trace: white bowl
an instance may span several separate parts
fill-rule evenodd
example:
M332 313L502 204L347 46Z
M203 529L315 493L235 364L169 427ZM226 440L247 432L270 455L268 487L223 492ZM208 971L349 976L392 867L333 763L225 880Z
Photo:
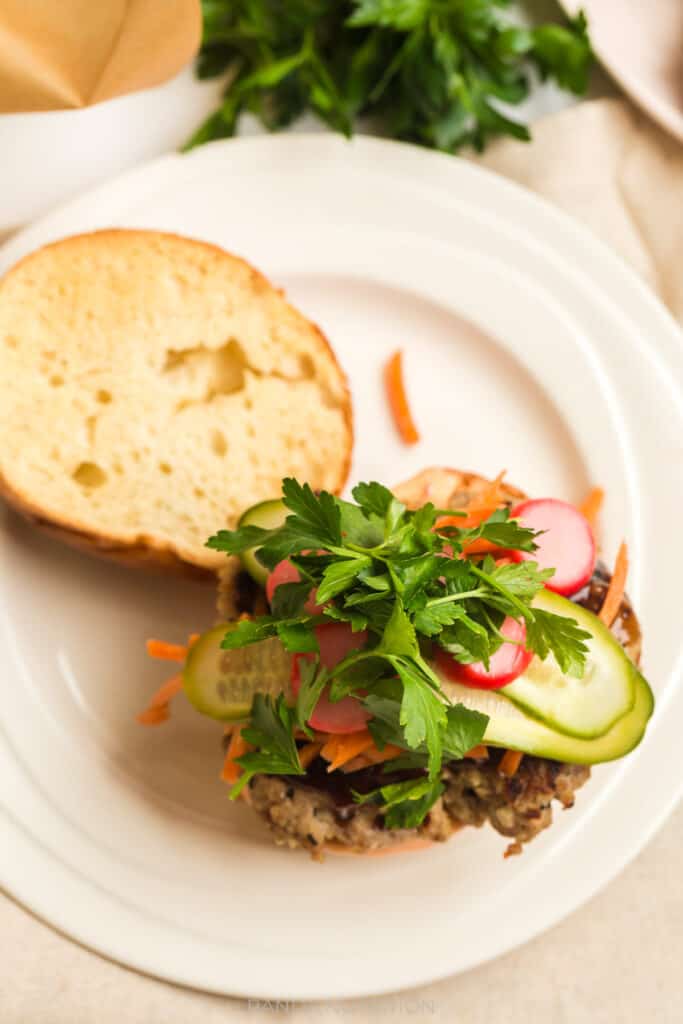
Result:
M195 79L192 68L188 67L162 86L132 94L85 109L0 115L0 148L3 158L0 198L0 234L8 232L41 215L52 207L133 166L181 146L218 101L222 85L221 79L202 84Z

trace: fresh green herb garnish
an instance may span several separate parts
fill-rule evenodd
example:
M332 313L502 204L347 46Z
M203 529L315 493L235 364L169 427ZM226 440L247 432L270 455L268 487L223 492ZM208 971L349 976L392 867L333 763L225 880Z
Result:
M252 706L249 726L243 730L243 738L258 749L238 757L236 762L244 769L242 774L231 790L231 797L236 797L255 774L264 773L272 774L303 775L304 771L300 763L294 738L294 729L296 725L296 709L289 707L281 694L275 701L270 696L256 693Z
M433 780L423 777L381 787L366 794L354 793L354 799L359 803L374 802L386 808L385 822L388 828L413 828L418 826L443 792L445 787L439 780Z
M466 144L481 149L492 136L507 135L526 141L530 136L526 126L508 115L509 107L521 103L529 94L534 70L575 94L585 93L592 56L583 12L562 25L550 23L527 28L515 22L507 11L508 0L203 0L204 35L196 72L203 79L230 72L223 105L196 131L187 148L234 134L241 114L252 113L268 130L282 129L310 109L332 128L349 136L358 116L368 117L387 135L451 152Z
M348 622L354 631L367 630L369 642L328 670L316 658L300 664L302 682L295 708L257 696L245 738L259 749L239 760L249 777L256 773L302 774L292 734L296 728L304 729L323 687L329 685L331 701L353 693L373 716L368 725L378 746L394 743L405 751L402 764L425 771L426 786L410 788L402 799L384 786L375 798L387 806L387 821L411 821L437 792L439 775L445 761L461 758L483 739L488 717L447 701L430 660L436 645L462 663L488 661L505 639L499 629L507 615L525 622L528 648L543 658L552 653L563 671L581 676L587 652L587 635L574 621L531 606L534 598L552 573L531 561L498 565L491 557L463 558L464 545L482 537L506 548L533 553L535 533L511 519L508 509L497 510L477 528L435 527L438 516L452 513L429 504L411 512L379 483L360 484L353 490L354 504L286 478L283 484L283 502L290 512L282 526L268 531L252 527L216 533L207 546L236 555L257 545L256 558L270 570L287 557L297 568L302 581L276 587L271 615L240 623L226 634L222 646L233 650L277 635L288 651L315 654L318 650L315 628L327 622ZM325 608L313 616L303 608L312 589Z

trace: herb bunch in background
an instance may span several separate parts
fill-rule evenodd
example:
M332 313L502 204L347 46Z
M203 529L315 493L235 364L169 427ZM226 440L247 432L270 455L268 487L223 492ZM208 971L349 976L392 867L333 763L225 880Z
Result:
M510 117L505 109L524 100L530 91L533 69L577 95L586 92L591 54L583 12L564 25L544 24L529 28L514 24L508 9L510 0L202 0L204 33L196 72L202 79L231 72L223 103L190 139L186 148L234 134L241 114L250 111L269 131L286 127L309 109L332 128L349 136L357 117L369 117L384 134L450 152L469 144L480 150L491 137L502 134L528 141L528 127Z

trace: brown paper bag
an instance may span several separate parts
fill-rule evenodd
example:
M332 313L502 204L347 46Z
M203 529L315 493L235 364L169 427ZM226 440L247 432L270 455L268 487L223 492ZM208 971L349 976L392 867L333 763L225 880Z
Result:
M0 113L36 111L83 107L130 92L160 84L178 72L197 52L201 35L201 12L199 0L0 0Z

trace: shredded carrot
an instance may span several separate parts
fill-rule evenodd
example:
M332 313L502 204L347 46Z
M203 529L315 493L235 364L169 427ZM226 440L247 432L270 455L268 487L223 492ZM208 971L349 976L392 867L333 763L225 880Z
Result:
M188 638L188 650L193 647L195 643L199 640L201 634L197 633L191 633Z
M163 723L170 717L170 713L168 705L158 707L149 707L137 715L136 719L139 724L146 726L155 726Z
M592 528L595 530L597 520L604 498L604 490L599 487L593 487L579 507L579 509L589 522Z
M168 719L170 702L173 697L182 689L182 676L178 674L169 679L155 692L146 708L136 717L139 723L145 725L157 725Z
M173 644L154 639L148 639L146 643L147 652L149 656L157 659L184 662L186 658L188 649L186 645Z
M498 766L498 770L503 774L509 777L514 776L519 768L523 757L523 752L516 750L506 750Z
M390 407L398 431L403 441L407 444L414 444L421 438L414 422L408 402L403 379L402 358L402 353L399 349L391 358L385 368L385 384Z
M336 734L330 736L321 748L321 756L330 762L326 771L332 772L374 745L374 741L368 730L367 729L343 735Z
M323 745L321 741L312 741L299 748L298 752L301 765L305 770L319 754Z
M467 529L477 526L490 517L500 506L503 501L502 485L506 470L502 470L494 480L489 483L476 500L465 508L460 510L454 510L454 515L445 515L438 518L435 523L435 529L450 526Z
M448 515L437 518L435 525L435 529L452 526L462 529L470 529L479 525L490 517L498 508L498 504L487 504L479 506L474 506L464 510L465 516ZM480 554L498 551L500 547L485 539L479 538L463 546L463 554Z
M485 554L497 552L503 550L500 546L484 538L479 538L468 543L463 546L463 554L469 555L478 554Z
M452 526L462 529L469 529L478 525L484 521L496 510L497 506L477 506L479 507L465 509L461 510L461 514L445 515L437 518L435 524L435 529Z
M220 777L222 780L232 784L236 782L242 770L240 766L236 762L237 758L248 752L249 746L242 736L242 727L238 727L233 730L226 754Z
M474 759L488 759L488 749L485 745L479 744L465 754L465 758Z
M358 767L365 767L382 763L395 758L405 752L402 749L392 744L386 744L382 752L375 746L369 748L359 755L358 760ZM355 758L353 762L355 765Z
M607 627L611 626L618 612L624 596L626 580L628 571L628 553L626 543L622 541L617 554L614 570L598 617Z

